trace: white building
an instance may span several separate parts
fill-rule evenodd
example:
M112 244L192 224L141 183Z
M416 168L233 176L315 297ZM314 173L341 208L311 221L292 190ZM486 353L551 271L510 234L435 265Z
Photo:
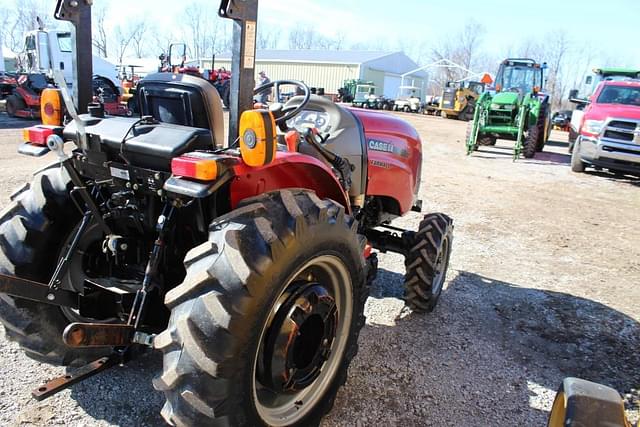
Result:
M258 50L256 56L256 79L258 71L264 71L271 80L279 80L290 79L304 81L309 87L324 88L326 94L337 94L338 88L342 87L345 80L352 79L360 79L366 81L373 81L376 86L376 93L385 95L390 98L395 98L401 83L401 75L420 67L402 52L360 51L292 50ZM416 86L424 89L427 79L427 74L421 71L405 77L404 84ZM230 54L221 54L215 58L215 68L223 67L231 69ZM197 63L203 69L211 69L211 59L202 59Z

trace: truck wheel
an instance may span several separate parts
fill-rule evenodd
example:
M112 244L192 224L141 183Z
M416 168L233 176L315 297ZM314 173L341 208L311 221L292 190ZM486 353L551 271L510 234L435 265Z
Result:
M6 111L9 116L13 117L17 117L17 113L18 111L26 109L26 105L23 99L15 95L11 95L7 97L6 104Z
M442 290L449 262L453 237L453 220L445 214L433 213L426 215L419 225L419 229L408 243L408 254L405 259L406 272L405 277L405 292L406 304L413 310L417 312L430 312L435 308Z
M580 155L580 141L575 141L571 156L571 170L577 173L581 173L585 171L585 163L581 160Z
M303 190L283 190L252 198L234 211L215 220L210 227L209 241L191 250L185 258L186 276L182 284L167 293L165 303L172 311L168 328L155 338L154 346L164 353L163 373L153 381L156 389L164 391L167 400L161 415L172 425L231 425L235 426L294 425L316 425L331 408L338 389L345 382L349 363L357 352L357 337L364 322L363 307L367 296L362 242L356 233L357 223L344 213L343 207L330 200L321 200L313 193Z
M539 134L537 126L530 126L525 137L524 144L522 151L525 158L533 158L537 150Z
M78 222L79 214L71 202L68 196L71 185L69 178L58 166L46 170L36 175L32 184L16 196L13 200L0 214L0 272L44 283L48 282L58 259L55 255L59 254L66 239ZM0 293L0 322L4 325L7 338L18 343L29 357L42 362L60 365L83 365L108 353L111 349L73 349L65 345L62 339L62 332L70 322L60 307L16 298Z

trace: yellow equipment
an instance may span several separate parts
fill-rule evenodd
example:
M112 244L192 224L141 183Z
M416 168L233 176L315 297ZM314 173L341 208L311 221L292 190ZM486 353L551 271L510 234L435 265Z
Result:
M468 121L472 119L474 114L475 104L479 96L484 90L484 83L472 81L456 82L451 81L447 83L443 91L440 103L441 116L447 118L456 118L460 120Z

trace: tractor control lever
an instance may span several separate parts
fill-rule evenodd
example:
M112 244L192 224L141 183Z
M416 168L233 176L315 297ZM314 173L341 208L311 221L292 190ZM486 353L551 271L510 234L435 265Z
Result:
M308 128L304 134L305 141L319 152L340 174L340 182L346 192L348 192L352 183L351 178L351 174L355 167L346 159L330 151L322 145L328 139L329 135L328 133L324 138L320 136L316 128ZM320 139L319 143L316 139L316 137Z

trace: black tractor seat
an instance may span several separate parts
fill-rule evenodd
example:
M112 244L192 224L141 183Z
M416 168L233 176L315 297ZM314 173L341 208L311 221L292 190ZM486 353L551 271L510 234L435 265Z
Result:
M82 114L81 118L86 122L85 127L88 137L90 151L102 151L107 153L110 160L122 162L121 152L132 165L156 170L169 171L171 159L187 152L199 150L210 150L214 148L211 132L207 129L164 123L132 126L137 122L138 118L112 117L101 119ZM77 140L75 123L71 122L65 129L65 139Z
M217 90L207 81L203 78L184 74L176 74L165 72L151 74L147 76L138 83L137 90L137 95L139 110L143 116L148 115L161 122L207 129L211 131L214 144L221 148L224 143L224 123L222 102Z

